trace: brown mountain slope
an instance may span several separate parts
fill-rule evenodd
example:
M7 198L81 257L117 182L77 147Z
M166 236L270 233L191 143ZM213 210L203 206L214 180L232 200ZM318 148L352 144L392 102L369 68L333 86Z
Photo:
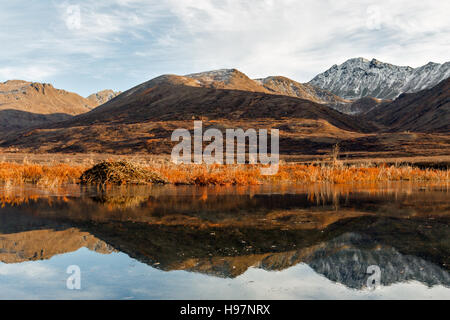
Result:
M289 96L311 101L320 104L325 104L340 111L340 107L351 103L351 101L343 99L327 91L308 84L303 84L282 76L271 76L266 78L253 80L238 70L234 69L223 69L219 70L197 73L184 76L183 82L192 86L220 89L226 89L265 93L279 95ZM196 82L191 82L192 78Z
M383 104L369 112L366 116L367 119L373 120L387 127L387 131L403 131L426 132L435 132L446 133L450 132L450 77L432 88L415 93L405 94L400 95L395 101L389 104Z
M66 120L71 118L72 116L64 113L44 114L40 114L11 109L9 110L0 110L0 134L5 134L12 131L22 130L22 129L49 124L49 123L61 121Z
M327 91L308 84L302 84L288 78L280 76L273 76L262 79L251 79L246 75L238 70L234 69L221 69L212 71L191 74L184 76L180 76L170 75L171 79L174 83L180 83L191 86L208 88L236 90L252 92L257 92L294 97L326 105L339 110L340 107L351 103L351 101L343 99Z
M125 153L134 152L169 153L173 145L170 140L171 132L177 128L191 128L194 119L203 119L206 126L215 126L221 128L278 128L286 132L285 141L279 142L284 146L284 152L292 152L319 146L328 146L336 142L336 138L349 138L356 133L374 130L371 125L317 103L292 97L256 92L214 88L218 86L243 88L238 83L242 81L250 85L247 79L234 71L232 77L223 77L208 84L197 76L186 77L171 75L161 76L131 89L91 111L65 121L43 126L28 131L10 135L1 141L1 147L40 152L100 152ZM312 145L296 139L312 135L318 141Z
M21 81L23 80L11 80L0 84L0 134L4 134L13 131L51 123L68 119L72 116L88 112L97 106L114 97L119 94L110 90L105 90L86 98L82 97L78 94L54 88L51 84Z
M317 120L322 119L343 130L356 131L365 131L373 129L369 126L356 122L352 117L344 115L325 106L306 100L285 96L273 95L257 92L199 87L197 82L193 83L185 77L169 75L156 78L129 90L107 103L88 113L76 117L70 120L54 125L54 127L88 125L102 123L135 123L147 121L191 120L196 118L221 119L243 119L272 118L279 119L285 117Z
M350 104L348 104L346 110L342 111L348 114L364 114L381 105L381 104L385 105L393 101L391 100L384 100L371 97L364 97L354 101Z
M343 99L327 91L311 85L309 84L303 84L282 76L274 76L255 80L258 82L271 92L274 93L308 100L322 104L326 104L329 106L338 108L339 105L351 104L351 101Z
M40 114L48 114L63 113L71 115L77 115L89 111L98 104L82 97L77 94L63 90L55 89L51 84L41 83L34 83L18 80L11 80L0 84L0 110L6 110L11 109Z

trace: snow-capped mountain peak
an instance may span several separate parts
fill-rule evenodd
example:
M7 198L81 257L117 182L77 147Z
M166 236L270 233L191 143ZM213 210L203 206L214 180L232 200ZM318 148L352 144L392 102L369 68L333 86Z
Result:
M442 64L431 62L421 67L416 68L412 68L408 66L398 66L380 61L376 59L369 60L364 58L354 58L346 61L340 65L334 65L325 72L318 75L313 79L309 83L331 92L346 99L357 99L368 96L383 99L393 99L397 97L402 93L406 93L415 92L432 87L450 76L450 62Z

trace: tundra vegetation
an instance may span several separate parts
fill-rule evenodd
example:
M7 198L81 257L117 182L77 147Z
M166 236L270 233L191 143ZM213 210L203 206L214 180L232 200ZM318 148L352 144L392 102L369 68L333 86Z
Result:
M159 183L197 185L247 185L291 183L328 183L339 184L396 181L424 181L449 182L449 169L421 168L406 164L368 163L345 163L333 155L331 162L318 161L307 164L301 163L280 163L278 172L273 175L263 175L260 170L262 165L258 164L253 165L243 164L226 165L214 164L175 164L167 161L144 164L115 160L103 161L94 165L58 163L53 164L23 163L0 162L0 183L8 185L20 185L29 183L46 186L58 186L69 184L144 184Z

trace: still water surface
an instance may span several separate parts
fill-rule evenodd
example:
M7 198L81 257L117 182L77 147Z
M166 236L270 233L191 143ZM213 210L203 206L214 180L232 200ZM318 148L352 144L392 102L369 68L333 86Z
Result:
M48 189L30 186L16 187L0 186L0 299L344 299L419 299L450 299L450 190L448 185L421 185L404 183L394 184L351 186L313 185L309 186L207 187L173 186L143 187L119 187L102 190L72 186L56 189ZM67 266L78 265L81 271L81 290L67 290ZM381 272L379 285L374 289L368 287L368 266L378 266Z

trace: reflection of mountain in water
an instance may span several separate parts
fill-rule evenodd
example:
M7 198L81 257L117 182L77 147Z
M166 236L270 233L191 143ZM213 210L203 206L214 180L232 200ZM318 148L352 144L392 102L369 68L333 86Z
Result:
M348 233L330 241L308 248L295 251L257 255L242 256L231 258L215 258L194 261L190 261L190 265L186 270L204 273L221 277L235 277L244 272L250 267L263 269L269 271L279 271L301 263L306 263L318 273L323 275L331 281L341 283L350 288L361 289L365 287L369 276L366 272L369 266L378 265L382 271L381 284L387 286L399 282L418 281L430 286L439 285L450 286L450 273L436 265L418 257L409 255L403 255L392 247L378 246L373 247L369 240L357 234ZM189 265L185 263L185 267Z
M0 261L7 263L18 263L26 261L42 260L52 258L54 255L72 252L84 247L96 252L106 254L115 251L108 245L87 232L83 232L75 228L71 228L58 231L54 230L37 230L12 234L0 235Z
M432 263L418 257L411 255L403 255L394 248L382 246L371 248L369 246L373 245L369 239L357 234L349 233L328 242L326 246L320 248L307 258L307 262L316 272L321 274L333 281L341 283L351 288L360 289L365 286L368 275L366 273L368 267L372 265L378 265L382 271L381 278L381 285L390 285L399 282L403 282L415 280L423 283L429 286L440 285L450 286L450 276L449 272ZM361 247L369 247L365 249L361 249Z
M93 251L104 254L112 253L115 250L103 241L97 238L88 232L79 230L79 229L68 224L63 224L47 219L38 217L32 214L28 215L12 212L7 208L0 209L0 261L6 263L18 263L26 261L43 260L48 259L58 254L62 254L75 251L81 248L85 247Z
M0 261L8 263L50 258L54 254L69 252L85 247L104 253L118 250L161 270L183 270L202 273L220 277L237 277L251 267L269 270L283 270L300 263L307 263L318 273L333 281L358 289L364 287L368 276L366 272L368 265L378 265L382 270L381 282L385 285L413 280L432 286L440 284L450 287L450 240L447 192L419 192L386 194L346 193L328 197L325 192L319 202L309 194L255 193L219 191L204 195L206 190L187 192L176 189L177 195L160 191L139 195L139 204L113 206L115 196L102 194L87 197L47 199L38 197L32 201L4 205L0 210Z

